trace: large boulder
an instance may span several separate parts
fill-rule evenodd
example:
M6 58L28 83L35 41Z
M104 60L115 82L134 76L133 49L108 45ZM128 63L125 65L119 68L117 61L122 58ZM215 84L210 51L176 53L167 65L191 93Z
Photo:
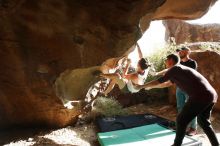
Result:
M175 19L177 20L164 20L163 23L166 29L165 35L167 40L171 37L175 38L176 43L179 44L201 42L220 42L220 24L200 24L202 25L196 24L190 24L181 20Z
M73 0L69 1L65 0L21 0L5 1L0 1L0 66L0 128L6 128L13 125L35 125L64 126L75 122L79 113L77 109L70 110L65 108L60 100L56 95L54 85L59 76L61 80L64 71L90 67L99 65L108 58L119 56L134 44L141 36L141 31L144 32L148 27L151 20L170 18L191 19L200 17L206 13L209 8L217 0L193 0L189 1L175 0L110 0L106 1L100 0ZM81 78L82 82L77 83L80 87L77 93L71 93L82 97L73 97L77 99L83 99L85 95L79 93L81 89L86 90L81 88L85 83L90 83L90 78ZM73 70L68 73L74 73ZM64 93L60 90L59 93Z
M220 54L214 51L202 51L198 52L192 52L191 57L193 59L197 61L198 65L198 72L200 72L211 84L214 87L220 97L220 85L219 87L220 82L219 77L220 79L220 70L219 66L220 62ZM170 102L175 104L176 103L175 88L176 87L171 87L169 91L169 98ZM220 101L219 99L215 107L216 109L220 110Z

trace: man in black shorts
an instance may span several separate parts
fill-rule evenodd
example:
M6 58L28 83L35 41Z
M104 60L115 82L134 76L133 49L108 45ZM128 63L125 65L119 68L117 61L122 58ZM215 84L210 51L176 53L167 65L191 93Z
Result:
M178 64L179 60L178 56L173 54L169 54L165 62L168 69L164 76L161 77L157 80L152 81L147 83L143 85L136 85L136 88L139 89L145 88L145 89L149 90L153 88L162 88L170 86L174 83L181 89L186 92L189 96L188 100L185 104L182 110L177 117L177 124L176 135L173 146L181 146L183 139L185 135L187 126L191 120L197 116L198 123L204 131L208 137L212 145L213 146L219 146L219 142L213 129L210 122L211 111L212 111L214 105L217 101L218 96L215 90L210 84L205 77L203 77L200 73L195 70L185 66Z

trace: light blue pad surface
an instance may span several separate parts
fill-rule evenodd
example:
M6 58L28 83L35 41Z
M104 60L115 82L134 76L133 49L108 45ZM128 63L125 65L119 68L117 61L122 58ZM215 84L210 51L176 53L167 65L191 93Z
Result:
M153 125L148 125L129 129L113 131L109 132L102 133L98 133L98 137L99 141L102 146L143 146L141 145L150 146L171 146L173 143L175 136L175 132L172 131L157 124L151 124ZM185 137L183 142L183 146L201 146L201 142L199 142L191 138L187 137Z

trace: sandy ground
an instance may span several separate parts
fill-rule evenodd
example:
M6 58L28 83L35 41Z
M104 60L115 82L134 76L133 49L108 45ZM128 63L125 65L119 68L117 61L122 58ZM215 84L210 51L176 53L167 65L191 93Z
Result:
M94 123L85 124L74 126L69 126L65 128L57 129L40 129L38 128L34 129L30 129L3 131L0 132L0 145L19 146L99 146L96 135L98 130ZM175 107L167 104L153 104L147 105L143 104L139 104L128 108L135 114L148 113L152 113L163 117L171 120L175 120L176 116ZM211 120L214 128L218 136L220 141L220 114L216 112L213 112ZM206 136L202 131L199 126L198 132L199 134L193 137L203 142L203 146L211 146Z

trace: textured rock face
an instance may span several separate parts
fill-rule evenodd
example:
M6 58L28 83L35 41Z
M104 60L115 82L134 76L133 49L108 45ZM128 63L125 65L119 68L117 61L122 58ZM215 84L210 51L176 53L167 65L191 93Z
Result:
M190 24L185 22L181 20L164 20L163 23L165 25L166 29L166 39L167 41L169 37L174 37L176 41L177 44L181 44L187 42L187 43L196 42L219 42L220 40L220 25L218 24L210 24L202 25Z
M97 0L73 0L69 1L65 0L30 0L14 0L12 1L0 1L0 78L0 128L6 128L12 125L37 125L64 126L73 123L79 113L77 109L68 110L63 107L62 103L55 94L54 83L61 73L68 69L72 69L85 68L99 65L108 58L120 55L136 42L141 35L141 31L139 24L144 32L152 19L177 18L190 19L202 16L207 10L209 6L213 4L216 0L193 0L189 1L175 0L111 0L107 1ZM83 96L78 90L76 95ZM73 83L73 86L78 86L79 82L77 84ZM76 97L80 99L84 97Z
M219 77L220 79L220 70L219 66L220 60L220 54L217 53L213 51L207 51L203 52L194 52L191 54L191 58L197 61L198 65L198 70L202 75L206 77L212 86L214 87L220 97L220 88L219 86L220 82ZM175 92L175 88L172 87L170 90L170 101L171 103L175 103L176 99ZM217 103L215 106L216 109L220 110L220 101L219 99Z
M100 78L93 75L93 72L99 70L99 66L95 66L95 67L79 69L71 70L67 70L60 75L56 81L54 86L56 94L64 103L70 101L74 101L72 100L78 101L82 100L83 101L85 97L85 95L88 91L89 87L90 87L96 82L100 80Z

